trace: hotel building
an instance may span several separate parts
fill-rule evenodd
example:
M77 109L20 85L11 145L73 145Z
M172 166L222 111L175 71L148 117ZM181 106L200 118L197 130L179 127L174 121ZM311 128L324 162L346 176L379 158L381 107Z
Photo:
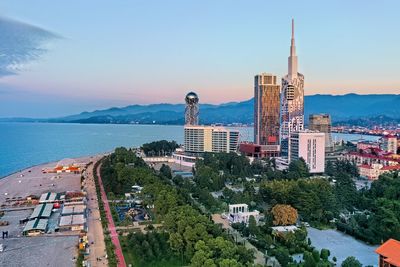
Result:
M239 141L239 130L233 130L222 127L210 126L196 126L186 125L184 128L184 143L185 153L195 154L207 152L236 152L238 147Z
M309 168L310 173L323 173L325 170L325 134L320 132L316 132L308 130L302 130L304 131L292 132L290 138L290 145L289 149L290 159L289 157L290 162L298 159L303 158Z
M280 85L277 84L277 76L270 74L262 73L254 77L254 144L261 146L261 151L265 151L265 156L274 157L279 156L280 148L279 144L280 120Z

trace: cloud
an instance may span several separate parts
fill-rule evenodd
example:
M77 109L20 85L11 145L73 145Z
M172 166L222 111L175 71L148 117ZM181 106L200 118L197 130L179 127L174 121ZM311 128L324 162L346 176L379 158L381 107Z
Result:
M21 22L2 17L0 17L0 77L17 74L19 71L23 70L25 64L39 59L43 54L47 52L46 46L51 40L60 38L60 36L41 28Z

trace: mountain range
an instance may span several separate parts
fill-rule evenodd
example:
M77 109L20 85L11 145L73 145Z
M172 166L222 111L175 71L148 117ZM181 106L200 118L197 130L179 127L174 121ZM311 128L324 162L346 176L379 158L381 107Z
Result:
M351 122L363 123L363 121L374 122L383 122L388 121L396 123L400 123L400 94L378 94L360 95L356 94L336 95L324 95L318 94L305 96L305 117L307 121L309 114L326 113L330 114L333 122L345 124ZM33 121L52 122L75 123L108 123L125 124L129 123L148 124L183 124L185 104L171 104L163 103L161 104L139 105L131 105L124 107L113 107L108 109L91 111L59 118L39 119L16 118L2 119L0 121ZM216 105L210 104L200 104L200 122L203 124L211 124L215 123L228 124L240 123L243 124L251 124L253 121L253 111L254 99L250 99L242 102L233 102Z

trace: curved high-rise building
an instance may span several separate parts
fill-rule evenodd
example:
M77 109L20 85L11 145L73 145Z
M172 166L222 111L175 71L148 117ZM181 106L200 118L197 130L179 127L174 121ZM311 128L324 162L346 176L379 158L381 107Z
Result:
M199 121L199 99L196 93L192 92L190 92L186 95L185 100L186 104L185 111L185 125L198 125Z
M290 136L292 132L300 131L304 129L304 75L298 72L298 64L296 52L294 33L294 21L292 18L292 35L291 40L290 55L288 58L288 74L282 78L281 105L281 150L282 156L290 158Z

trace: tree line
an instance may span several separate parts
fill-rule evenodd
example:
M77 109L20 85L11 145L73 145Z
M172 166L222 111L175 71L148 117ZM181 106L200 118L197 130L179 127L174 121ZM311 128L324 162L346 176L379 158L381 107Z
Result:
M193 202L188 191L173 184L167 172L157 172L147 166L141 158L137 157L134 151L119 147L116 151L105 159L101 169L103 181L107 191L112 192L118 196L130 191L131 186L136 184L143 187L141 195L144 205L154 205L153 211L156 222L163 223L163 228L159 230L151 230L157 232L152 236L140 236L136 232L130 235L129 240L124 249L127 253L132 253L139 262L155 263L169 260L172 256L181 260L179 265L204 266L250 266L253 261L253 251L247 249L241 245L237 245L229 235L222 230L221 226L214 224L209 217L202 214ZM147 242L145 248L136 250L139 241ZM159 248L154 244L155 240L160 240Z

